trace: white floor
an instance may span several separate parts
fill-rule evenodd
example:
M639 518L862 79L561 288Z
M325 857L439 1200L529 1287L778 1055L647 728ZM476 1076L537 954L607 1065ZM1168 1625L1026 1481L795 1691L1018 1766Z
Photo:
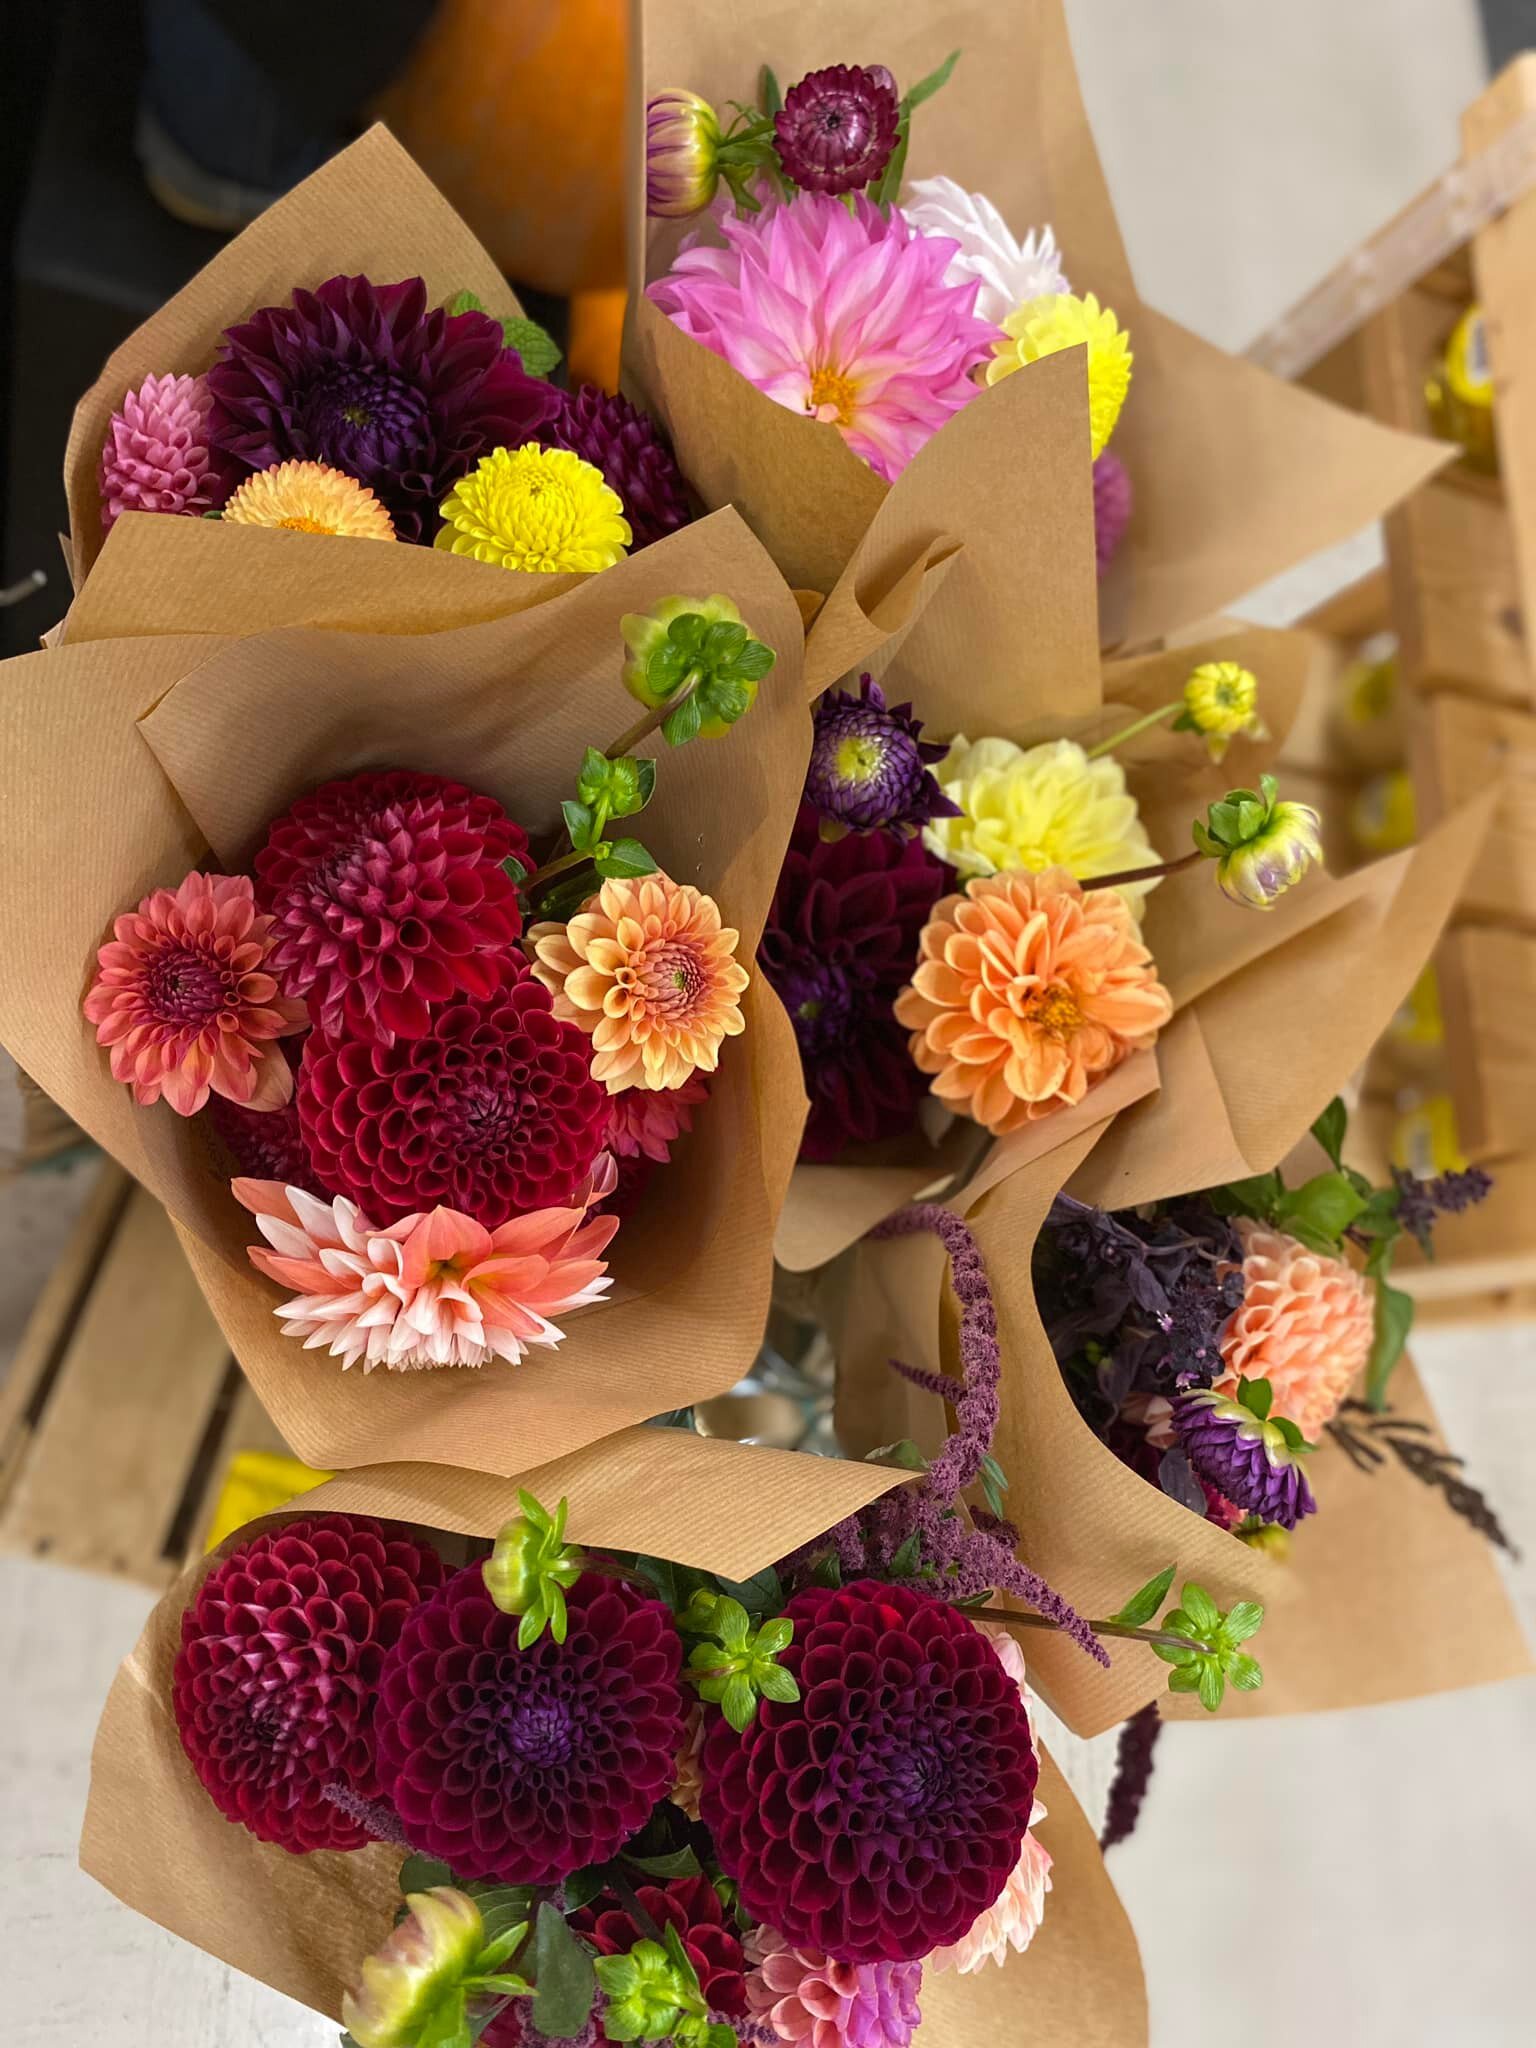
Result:
M1367 1713L1168 1732L1141 1830L1111 1863L1144 1946L1156 2048L1430 2048L1512 2048L1533 2038L1526 1936L1536 1885L1536 1682ZM1086 90L1145 294L1223 344L1239 347L1455 155L1457 113L1482 82L1472 0L1293 0L1278 8L1231 0L1068 0ZM0 1916L8 2048L46 2048L86 2038L108 2048L299 2048L335 2038L331 2027L139 1922L78 1875L73 1848L98 1705L150 1602L135 1589L0 1559ZM1442 1336L1415 1347L1446 1425L1529 1557L1536 1557L1536 1328L1507 1335ZM65 1191L36 1185L0 1192L0 1361ZM1107 1781L1102 1743L1069 1756L1087 1800ZM1527 1565L1514 1584L1536 1628L1536 1575ZM1018 2039L1029 2042L1026 1988Z

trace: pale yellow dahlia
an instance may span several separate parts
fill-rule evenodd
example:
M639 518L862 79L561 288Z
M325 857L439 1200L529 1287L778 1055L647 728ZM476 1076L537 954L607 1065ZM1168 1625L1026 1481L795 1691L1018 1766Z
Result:
M1120 329L1112 310L1101 306L1093 293L1080 297L1061 292L1028 302L1009 315L1002 324L1006 339L994 342L992 359L985 368L989 386L1036 360L1076 345L1086 345L1092 457L1095 461L1106 446L1117 422L1129 388L1133 358L1126 333Z
M1142 826L1121 765L1110 755L1092 761L1076 742L1058 739L1026 750L1005 739L985 738L972 742L960 735L932 771L945 796L960 806L961 816L933 820L922 835L929 850L954 866L963 880L1017 869L1036 873L1060 866L1079 880L1157 864L1158 856ZM1120 892L1139 920L1153 881L1126 885Z
M344 473L319 462L293 460L250 475L229 498L222 512L223 521L310 533L395 541L393 521L370 489Z
M568 450L547 448L533 442L515 451L501 447L483 458L440 505L444 525L435 537L435 547L513 569L535 572L598 572L623 559L633 539L622 501L597 468Z

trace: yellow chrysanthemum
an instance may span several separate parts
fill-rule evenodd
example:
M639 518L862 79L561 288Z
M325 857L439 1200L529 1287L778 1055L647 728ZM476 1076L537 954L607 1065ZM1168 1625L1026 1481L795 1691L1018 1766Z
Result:
M223 510L224 521L303 532L394 541L396 536L391 518L370 489L337 469L312 461L289 461L249 476L230 497Z
M999 737L968 741L962 734L932 771L945 795L961 807L962 816L937 819L924 829L924 842L932 852L953 865L963 879L1014 870L1038 873L1058 865L1080 880L1156 864L1158 857L1140 822L1136 800L1128 793L1122 766L1109 755L1092 760L1076 742L1058 739L1026 750ZM1138 920L1143 913L1145 897L1156 881L1127 885L1121 892Z
M1181 723L1205 736L1211 761L1220 763L1232 738L1243 735L1260 740L1268 735L1257 713L1258 683L1254 673L1236 662L1219 660L1199 664L1185 682Z
M436 547L514 569L536 572L596 572L612 566L624 557L633 539L622 501L596 467L569 451L529 444L517 450L497 449L456 485L439 509L445 522L435 539Z
M1112 310L1101 306L1093 293L1080 298L1066 293L1042 297L1016 308L1002 323L1007 338L993 343L994 354L986 369L986 381L990 385L1030 363L1069 347L1086 343L1089 390L1092 458L1096 460L1110 439L1130 386L1133 358L1126 333L1120 329Z

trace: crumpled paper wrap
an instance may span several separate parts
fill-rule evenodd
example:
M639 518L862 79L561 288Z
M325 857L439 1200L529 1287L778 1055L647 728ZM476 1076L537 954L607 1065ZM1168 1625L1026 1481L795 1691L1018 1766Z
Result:
M8 663L0 684L4 881L0 894L0 1038L43 1088L165 1204L234 1351L292 1450L321 1469L412 1459L510 1475L662 1411L727 1390L756 1354L768 1300L772 1235L805 1105L789 1022L759 975L746 994L747 1033L727 1045L707 1109L611 1249L612 1296L570 1318L566 1344L511 1369L363 1375L282 1336L273 1310L282 1295L245 1258L255 1230L215 1168L205 1125L134 1105L79 1012L98 946L116 915L199 864L246 865L266 823L305 790L336 774L398 764L460 777L496 796L534 832L553 828L586 742L607 743L634 709L620 684L620 616L674 592L728 591L779 658L746 724L728 738L668 754L643 832L660 864L717 897L750 965L802 783L808 738L798 607L764 551L729 509L520 612L481 618L476 574L443 588L481 622L441 631L376 584L388 633L290 628L239 637L202 632L76 641ZM133 514L114 536L81 601L92 612L123 582L111 571L173 521ZM291 617L311 586L286 584L288 538L319 551L349 544L269 532L273 622ZM372 577L380 557L418 552L357 545Z
M384 1845L349 1854L292 1855L223 1820L184 1758L171 1709L170 1686L182 1615L212 1561L189 1570L164 1596L114 1681L97 1734L80 1855L83 1868L131 1907L222 1960L336 2019L344 1986L390 1928L401 1852ZM528 1479L542 1498L570 1497L572 1538L708 1565L731 1576L748 1575L904 1478L897 1473L652 1430L630 1435L662 1440L670 1463L666 1484L637 1491L618 1438ZM1137 1944L1088 1824L1065 1780L1042 1748L1039 1836L1055 1861L1042 1929L1026 1954L972 1976L929 1975L922 1992L924 2048L972 2048L980 2038L1014 2039L1022 2005L1033 2037L1103 2048L1142 2048L1148 2038L1145 1993ZM516 1510L515 1487L482 1476L401 1467L354 1472L305 1496L298 1513L348 1510L489 1537ZM738 1511L743 1498L760 1505L750 1523Z

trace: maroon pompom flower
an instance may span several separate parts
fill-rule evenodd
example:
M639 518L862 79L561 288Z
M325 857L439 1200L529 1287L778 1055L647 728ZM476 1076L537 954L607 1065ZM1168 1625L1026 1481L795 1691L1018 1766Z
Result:
M553 996L523 968L511 984L480 999L465 997L437 1008L426 1033L385 1046L365 1036L315 1034L302 1064L296 1097L304 1145L325 1187L354 1201L369 1222L380 1227L440 1204L458 1210L491 1230L532 1209L569 1206L606 1141L610 1098L591 1073L591 1041L578 1026L555 1018Z
M747 2012L746 1967L741 1939L707 1876L700 1875L635 1886L635 1899L659 1932L675 1926L697 1977L710 2013L734 2018ZM616 1897L605 1892L570 1916L571 1925L603 1955L626 1954L642 1939L655 1938Z
M306 999L313 1021L329 1031L393 1042L394 1036L420 1037L429 1027L432 1006L462 994L486 996L508 978L523 920L516 890L502 863L527 855L527 836L493 799L439 776L405 771L367 772L324 784L273 822L255 859L257 900L274 918L270 965L287 995Z
M670 447L651 419L620 394L612 394L588 383L571 392L558 392L559 408L538 436L545 446L566 449L596 467L621 500L637 551L689 522L687 488Z
M389 511L402 541L430 540L439 523L438 506L451 487L493 449L524 445L552 413L557 398L550 384L526 375L516 352L506 347L500 323L480 310L453 314L428 306L425 283L419 277L376 287L367 278L339 275L313 290L295 289L290 305L261 308L248 321L225 332L221 354L205 380L214 400L209 432L213 446L254 471L291 459L320 461L370 487Z
M516 1647L520 1620L493 1605L477 1563L456 1574L409 1618L383 1668L377 1723L377 1765L380 1783L413 1844L448 1863L459 1878L549 1885L581 1866L607 1861L640 1826L672 1785L684 1727L680 1639L668 1607L627 1583L587 1572L566 1594L569 1628L562 1645L547 1631L524 1651Z
M985 1637L957 1609L913 1589L866 1580L838 1589L808 1588L786 1605L795 1635L779 1661L799 1681L798 1703L765 1700L742 1735L713 1709L703 1745L701 1807L725 1872L738 1881L743 1906L790 1942L853 1962L910 1961L957 1940L1002 1893L1021 1851L1038 1771L1020 1691Z
M893 76L885 67L833 66L809 73L790 89L773 121L779 160L788 179L803 189L835 194L864 189L882 175L897 144L899 124L899 100Z
M303 1143L295 1094L280 1109L263 1112L212 1094L206 1107L208 1118L241 1175L258 1180L271 1180L315 1194L324 1192ZM308 1032L300 1038L279 1041L279 1050L290 1069L296 1076Z
M436 1553L407 1534L370 1518L331 1515L300 1519L261 1533L213 1569L184 1615L172 1687L173 1709L184 1749L205 1789L226 1818L294 1852L357 1849L372 1839L366 1828L325 1796L330 1785L370 1800L378 1797L372 1754L374 1707L384 1658L414 1608L440 1585L445 1573Z
M951 877L950 870L915 840L880 831L853 833L832 843L821 840L816 810L804 802L798 815L759 949L759 962L794 1024L811 1109L799 1156L808 1161L832 1161L852 1142L869 1143L910 1130L928 1087L908 1053L910 1035L893 1017L893 1002L913 970L921 931Z

